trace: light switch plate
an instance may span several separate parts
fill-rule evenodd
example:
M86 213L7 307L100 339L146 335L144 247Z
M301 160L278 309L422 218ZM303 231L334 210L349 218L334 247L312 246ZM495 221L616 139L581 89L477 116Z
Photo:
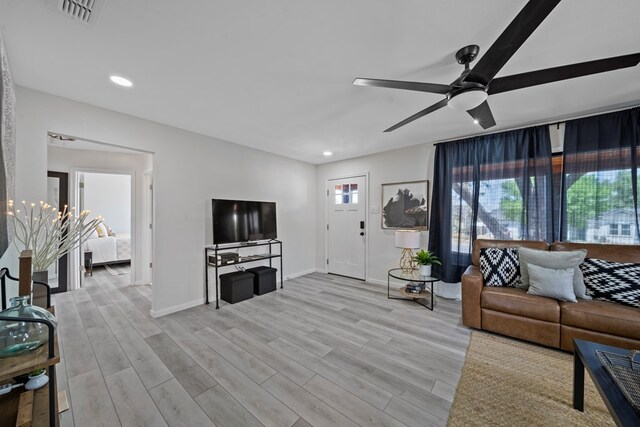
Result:
M380 207L378 206L371 206L370 209L370 213L373 214L379 214L380 212Z

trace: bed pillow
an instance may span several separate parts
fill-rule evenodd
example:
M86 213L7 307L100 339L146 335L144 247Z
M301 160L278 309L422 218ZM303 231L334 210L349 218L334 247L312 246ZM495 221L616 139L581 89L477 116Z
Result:
M501 287L514 287L520 280L520 268L518 258L518 248L482 248L480 251L480 260L479 265L486 286Z
M96 226L96 231L98 235L99 238L107 237L108 235L107 229L105 225L101 223Z
M528 294L552 298L558 300L572 302L577 302L574 290L574 279L575 267L556 269L547 268L530 263L527 265L528 271L529 287L527 292Z
M587 294L587 290L584 283L583 274L579 267L586 257L587 250L583 249L571 251L551 251L537 250L526 248L520 248L519 253L519 259L521 267L522 284L517 286L527 290L530 284L528 268L529 263L546 268L557 269L574 268L573 283L574 293L577 298L590 300L592 298Z
M628 263L620 263L592 258L588 258L582 263L580 267L584 275L584 281L590 295L595 299L618 303L633 307L640 308L640 264Z

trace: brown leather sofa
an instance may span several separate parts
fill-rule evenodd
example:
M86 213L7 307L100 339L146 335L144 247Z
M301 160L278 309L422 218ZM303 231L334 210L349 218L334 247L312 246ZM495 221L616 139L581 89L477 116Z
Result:
M574 338L582 339L625 348L640 349L640 309L610 302L580 300L576 303L558 301L553 299L527 294L525 290L506 287L484 287L481 273L478 266L480 249L490 247L526 247L534 249L554 251L565 251L579 249L588 249L587 257L619 262L640 263L640 246L593 244L585 244L558 242L550 244L539 241L521 241L487 240L478 239L474 243L471 265L462 276L462 314L464 326L485 330L572 352Z

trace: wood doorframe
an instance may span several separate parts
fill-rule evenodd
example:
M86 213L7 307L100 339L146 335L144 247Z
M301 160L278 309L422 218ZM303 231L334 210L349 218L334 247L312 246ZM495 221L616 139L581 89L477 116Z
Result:
M47 171L47 177L58 178L60 185L59 184L58 208L61 212L61 206L69 206L69 174L65 172ZM51 289L51 293L67 292L69 281L69 255L66 254L58 259L58 286Z
M370 238L369 240L370 220L369 204L370 196L370 181L369 172L365 172L361 173L357 173L328 177L325 182L325 207L324 211L325 213L324 224L325 250L322 271L328 275L327 261L329 257L329 232L328 228L329 218L329 203L330 187L329 182L333 180L345 179L357 177L363 177L365 181L366 191L364 195L365 199L364 203L365 207L365 244L364 265L365 269L364 274L364 281L368 281L368 274L369 270L368 266L369 254L369 250Z

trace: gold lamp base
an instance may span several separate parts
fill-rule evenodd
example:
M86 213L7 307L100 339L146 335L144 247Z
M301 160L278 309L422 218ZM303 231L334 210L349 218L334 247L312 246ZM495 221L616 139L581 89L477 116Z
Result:
M402 252L399 265L403 272L408 273L415 269L415 265L414 256L412 249L408 248L404 248Z

